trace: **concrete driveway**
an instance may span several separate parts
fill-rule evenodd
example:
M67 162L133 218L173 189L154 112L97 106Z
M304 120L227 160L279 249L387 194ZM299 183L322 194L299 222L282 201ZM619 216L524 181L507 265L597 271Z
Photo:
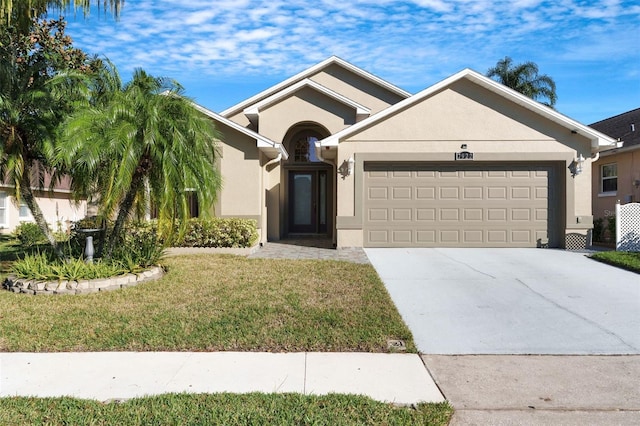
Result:
M584 254L553 249L365 249L369 259L378 272L413 335L420 352L430 354L640 354L640 275L622 270L588 259Z

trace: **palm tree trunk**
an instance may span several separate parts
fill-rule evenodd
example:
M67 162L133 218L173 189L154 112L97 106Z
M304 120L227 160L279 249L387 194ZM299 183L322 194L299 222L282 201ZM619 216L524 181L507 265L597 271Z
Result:
M109 237L106 249L106 256L104 257L110 258L117 243L126 220L130 215L136 196L143 183L143 179L141 174L137 173L133 175L131 186L120 206L118 211L118 215L114 224L114 227Z
M50 229L46 220L39 206L36 201L29 183L28 178L23 180L20 190L20 195L30 210L33 217L36 223L42 231L57 257L62 260L65 257L63 252ZM24 174L27 176L30 174L26 173Z
M99 238L98 247L96 251L96 257L101 259L105 244L105 242L107 237L107 233L108 229L107 228L108 224L106 219L105 219L103 225L102 223L102 228L99 234Z

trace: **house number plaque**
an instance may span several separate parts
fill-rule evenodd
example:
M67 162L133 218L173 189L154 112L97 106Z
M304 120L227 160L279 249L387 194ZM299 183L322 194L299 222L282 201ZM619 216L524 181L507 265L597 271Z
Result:
M466 151L463 151L455 153L455 160L473 160L474 158L474 154L471 152Z

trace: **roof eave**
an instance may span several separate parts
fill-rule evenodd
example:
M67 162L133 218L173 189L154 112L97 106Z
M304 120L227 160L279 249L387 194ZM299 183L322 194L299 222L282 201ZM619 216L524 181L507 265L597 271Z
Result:
M261 110L277 103L304 88L310 88L315 91L334 100L355 110L356 116L359 119L370 116L371 112L368 108L314 81L307 78L300 81L288 87L282 91L272 95L255 104L248 107L243 110L243 114L255 125L258 121Z
M579 134L588 138L591 142L591 149L594 153L603 148L610 147L616 144L615 140L604 134L571 118L516 91L472 70L467 68L465 77L474 82L488 89L503 95L515 103L540 115L566 128L573 134Z
M467 68L427 88L413 96L391 106L375 115L320 141L322 146L337 146L340 141L363 128L373 124L439 91L464 78L500 95L523 107L540 115L568 129L571 133L580 134L590 139L592 152L597 152L601 149L615 145L615 140L554 110L473 70Z
M623 146L618 148L619 147L602 150L600 152L601 157L611 156L611 155L627 153L628 152L632 152L638 150L640 150L640 144L636 145L633 145L626 147Z
M411 96L410 93L370 73L336 56L331 56L323 61L275 85L270 87L255 95L223 111L219 114L226 117L239 113L250 105L256 103L285 88L318 72L324 68L332 64L337 64L368 80L373 82L394 93L402 97L407 98Z
M282 144L277 143L232 121L202 106L192 102L195 108L207 116L214 120L224 124L227 126L256 140L256 145L258 149L270 158L275 158L280 154L285 160L288 159L288 153Z

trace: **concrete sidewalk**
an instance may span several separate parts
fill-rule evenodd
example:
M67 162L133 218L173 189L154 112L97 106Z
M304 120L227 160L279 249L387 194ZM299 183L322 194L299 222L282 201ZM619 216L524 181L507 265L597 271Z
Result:
M103 401L126 399L148 395L179 392L196 393L247 392L320 394L335 393L362 394L379 401L403 404L445 401L418 354L332 353L177 352L93 352L89 353L0 353L0 397L15 396L30 396L45 397L66 396Z
M456 411L450 426L466 425L607 425L640 425L640 356L548 356L462 355L456 356L422 355L424 361L440 388Z

